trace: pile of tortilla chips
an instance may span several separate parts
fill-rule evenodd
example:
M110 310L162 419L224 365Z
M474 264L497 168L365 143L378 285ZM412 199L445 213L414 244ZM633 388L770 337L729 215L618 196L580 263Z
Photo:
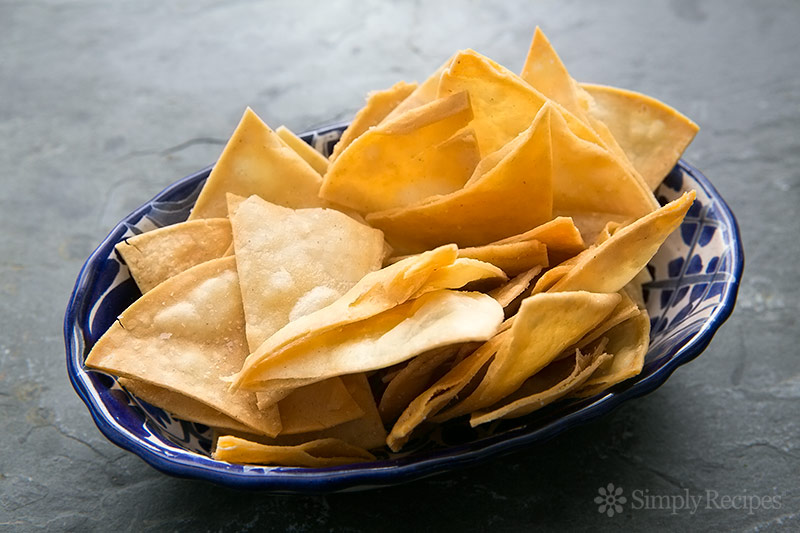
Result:
M649 322L641 287L649 280L645 266L686 214L695 196L690 192L661 208L652 192L695 135L697 126L681 114L650 97L615 88L581 84L572 79L543 33L537 29L520 75L471 50L459 51L420 85L402 82L370 96L327 159L283 127L273 131L248 108L205 184L188 221L129 238L116 247L143 293L93 347L85 366L114 374L130 392L182 418L216 428L215 459L228 462L317 467L371 460L376 449L400 450L411 437L438 423L458 418L473 426L528 414L561 398L591 396L640 373L648 346Z

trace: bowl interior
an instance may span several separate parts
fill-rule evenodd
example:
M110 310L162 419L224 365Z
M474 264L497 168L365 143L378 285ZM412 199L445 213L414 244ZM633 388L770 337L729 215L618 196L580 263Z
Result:
M178 181L124 219L89 258L79 276L65 318L68 372L75 388L89 408L99 428L110 440L137 454L158 469L174 475L201 478L233 486L289 491L309 492L391 484L469 463L549 437L571 426L603 414L626 399L649 392L662 383L676 367L698 355L733 308L744 261L736 221L723 200L701 173L681 160L655 192L662 205L695 188L698 197L678 231L671 235L648 266L653 279L644 290L651 321L651 345L641 374L593 398L562 401L523 418L472 429L462 422L448 423L427 436L411 441L402 454L383 453L376 462L323 469L241 466L211 460L211 430L204 426L182 420L133 396L119 386L114 376L84 369L83 362L92 346L123 310L141 295L126 267L114 250L114 245L126 237L185 220L210 170L206 169ZM343 130L343 124L305 134L303 138L327 156Z

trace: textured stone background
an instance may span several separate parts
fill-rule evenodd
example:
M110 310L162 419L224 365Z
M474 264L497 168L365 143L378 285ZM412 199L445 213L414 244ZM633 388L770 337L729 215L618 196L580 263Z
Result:
M81 2L1 0L0 7L0 377L0 530L236 531L243 530L409 530L706 529L769 531L800 530L800 360L798 356L800 152L800 5L796 2L695 1L396 2L354 1L262 3L193 1ZM694 118L703 128L685 157L705 171L739 216L748 262L736 311L703 355L680 370L658 391L619 408L609 416L543 444L471 469L442 475L405 486L357 494L297 497L237 492L198 482L169 478L104 440L65 376L61 324L64 308L80 265L118 219L176 179L213 162L247 104L274 126L284 123L297 131L352 116L367 90L425 76L457 48L472 47L517 70L521 66L535 24L542 25L576 79L625 86L657 96ZM780 497L781 508L755 511L701 509L696 513L630 509L612 518L599 515L593 500L599 487L608 483L658 494L717 492Z

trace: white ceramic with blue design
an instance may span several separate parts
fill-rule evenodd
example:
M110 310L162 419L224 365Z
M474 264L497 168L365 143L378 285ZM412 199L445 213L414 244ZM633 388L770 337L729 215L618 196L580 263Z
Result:
M110 375L84 369L83 362L91 347L123 310L141 295L127 270L114 251L114 245L128 236L185 220L210 169L206 169L176 182L123 220L88 259L79 276L64 319L68 372L74 387L88 407L100 430L113 442L133 452L159 470L177 476L203 479L234 487L263 489L279 492L318 492L375 487L403 482L481 461L546 439L610 411L622 402L654 390L680 365L698 356L733 310L744 261L736 219L718 193L698 170L681 160L655 193L662 205L695 188L698 197L678 231L671 235L648 266L654 280L644 288L651 321L651 345L641 374L593 398L562 401L523 418L472 428L462 420L449 422L430 434L412 441L401 454L383 453L375 462L319 469L245 466L215 461L209 457L211 433L205 426L173 418L170 414L127 394ZM323 154L328 154L345 127L337 124L302 136Z

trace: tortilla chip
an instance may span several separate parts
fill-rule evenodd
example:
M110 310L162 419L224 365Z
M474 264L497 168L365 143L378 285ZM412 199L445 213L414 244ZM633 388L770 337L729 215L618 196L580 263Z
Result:
M316 150L286 127L281 124L275 131L279 138L317 172L321 176L325 174L328 168L329 162L321 153Z
M284 433L274 438L237 433L238 436L263 444L284 446L301 444L307 441L326 438L334 438L365 449L373 449L383 447L386 437L386 431L381 420L370 386L364 374L353 374L334 379L342 382L352 398L364 413L361 417L329 428L307 433L293 434L289 435Z
M439 82L442 74L446 68L448 68L452 61L454 56L451 56L433 73L422 83L417 86L408 96L383 119L381 123L386 123L411 110L431 102L437 99Z
M545 104L549 102L559 114L563 115L573 133L582 139L602 144L596 133L560 105L549 99L506 68L472 50L463 50L456 54L448 68L442 73L439 83L438 93L439 97L466 90L470 95L474 118L471 124L476 133L482 156L485 157L501 148L516 138L518 134L527 129Z
M277 403L282 427L280 435L304 433L323 430L363 417L365 413L348 391L343 381L337 377L308 385L295 390Z
M320 379L383 368L402 362L429 350L457 343L486 340L496 332L503 319L502 307L493 299L481 293L441 290L431 292L372 317L318 335L309 341L265 358L258 367L257 380L264 383L263 388L268 389L270 380L295 379Z
M217 441L215 449L212 456L215 460L236 463L321 468L362 462L374 460L374 456L365 450L335 439L323 439L311 441L294 446L271 446L253 442L233 436L220 436Z
M360 373L340 377L351 396L365 414L361 417L314 434L306 435L305 438L335 438L356 446L369 450L383 447L387 434L382 422L372 391L365 375Z
M571 392L583 385L586 381L598 367L610 360L611 354L601 353L597 350L586 354L576 351L571 358L555 361L528 379L519 389L497 404L488 409L473 412L470 417L470 426L475 427L499 419L512 419L527 415L566 396Z
M329 306L291 322L268 339L248 357L243 368L234 378L234 387L245 386L255 386L258 382L258 368L264 360L304 342L309 342L316 336L332 329L365 319L397 306L406 301L421 289L436 270L453 263L457 257L457 247L450 244L410 258L366 275L347 293Z
M558 55L541 29L537 27L534 34L520 77L543 95L557 102L574 115L586 122L584 117L587 113L587 105L586 98L581 98L583 92L569 73Z
M605 351L613 355L612 359L598 368L584 384L581 388L574 392L575 397L588 397L599 393L614 385L639 374L643 367L644 359L649 346L650 322L648 312L643 309L634 317L618 325L606 333L608 341Z
M226 218L209 219L185 222L163 227L128 238L117 244L115 248L129 268L131 274L143 294L150 290L165 280L198 264L223 256L232 243L230 224Z
M671 107L651 97L631 91L601 85L580 84L593 98L593 104L589 110L592 116L606 124L629 159L651 189L655 189L675 165L683 152L693 139L699 130L698 125Z
M475 171L485 173L464 188L451 194L433 197L412 206L368 214L366 221L384 231L388 241L398 253L414 253L445 243L455 242L461 248L485 244L526 231L551 219L553 167L551 158L550 127L554 113L550 106L544 106L528 129L515 140L505 156L491 169L480 168Z
M635 302L624 289L618 292L620 296L620 300L618 304L606 318L582 338L572 347L565 350L565 355L570 356L577 350L583 350L589 345L606 335L608 331L620 324L634 317L640 313L640 309Z
M336 210L319 208L294 210L272 204L256 196L252 196L239 204L231 218L235 248L237 269L239 276L246 321L246 330L249 348L253 352L270 336L291 321L327 306L339 298L368 273L379 269L383 260L384 242L382 232L359 223Z
M607 126L600 120L588 112L593 104L592 97L572 78L558 55L542 31L537 27L520 77L547 97L559 103L572 114L594 131L601 140L603 145L619 159L621 164L632 173L640 184L646 186L645 182L633 166Z
M536 267L548 267L548 250L544 244L536 240L526 240L526 241L497 244L490 244L477 247L464 248L459 250L459 258L470 258L493 264L511 277Z
M472 173L480 157L473 135L463 135L455 142L446 142L473 119L468 94L461 92L435 101L410 111L359 136L331 165L320 190L320 197L365 213L407 205L437 194L445 194L460 189Z
M466 388L505 343L509 336L509 331L505 331L496 335L465 358L421 395L414 399L411 403L403 412L392 428L386 440L387 445L395 452L399 451L408 441L413 431L428 419L445 407Z
M550 292L582 290L594 292L617 292L632 280L646 265L669 235L679 226L694 200L696 193L691 191L656 211L618 230L605 242L581 254L581 259L568 273L550 288Z
M554 113L551 123L551 141L553 149L553 211L562 215L572 216L587 212L605 212L638 217L646 215L656 209L658 204L652 193L645 185L640 183L611 152L594 142L584 140L573 133L561 115Z
M512 304L515 299L524 293L529 286L531 282L542 270L542 266L535 266L529 270L521 273L503 285L488 292L487 294L497 300L504 309Z
M379 411L383 422L388 424L396 420L412 401L421 394L448 370L446 363L454 358L460 349L462 345L452 345L428 351L410 360L406 366L398 371L395 376L391 379L381 397Z
M438 415L437 420L443 421L493 405L518 389L526 380L551 362L568 347L576 342L608 316L620 301L619 294L596 294L585 292L540 294L529 297L523 302L510 330L510 338L497 352L480 383L471 395Z
M165 388L156 386L138 379L119 378L119 383L132 394L150 404L161 408L181 419L206 425L210 427L217 427L235 431L253 431L250 427L219 411L203 403ZM280 420L277 408L264 412L265 416L276 417L273 423L279 426Z
M408 83L400 81L388 89L375 91L368 93L365 106L359 110L334 147L329 159L333 163L346 147L370 128L379 124L403 101L419 86L415 83Z
M250 427L253 431L273 436L280 431L280 420L258 411L254 394L243 391L232 392L220 378L239 370L248 353L244 329L244 317L234 256L205 262L169 279L148 292L126 309L95 345L86 359L85 366L164 388L202 403Z
M585 249L585 243L580 232L570 217L556 217L556 218L523 233L505 238L494 243L498 245L503 244L535 240L540 242L546 246L549 265L556 265L576 255Z
M255 194L273 203L290 208L323 207L327 204L317 196L322 182L320 175L259 118L251 109L247 108L244 115L210 174L189 217L190 220L204 218L225 217L227 213L226 192L246 197Z
M483 280L495 280L504 281L508 279L505 273L497 267L489 263L475 259L460 257L453 263L437 269L429 278L423 287L411 297L416 298L427 293L444 289L455 289L463 287L472 282Z

